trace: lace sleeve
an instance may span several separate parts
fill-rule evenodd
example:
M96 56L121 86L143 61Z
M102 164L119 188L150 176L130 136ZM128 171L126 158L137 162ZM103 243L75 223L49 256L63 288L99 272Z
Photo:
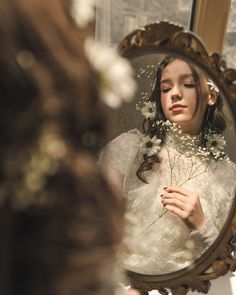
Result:
M99 160L99 164L109 164L120 171L124 175L126 174L129 167L132 162L137 155L139 150L140 140L142 135L140 131L135 129L125 133L123 133L108 143L104 148L100 154Z
M232 207L235 198L236 192L236 167L235 163L231 162L222 163L222 168L218 169L217 173L215 173L216 180L215 180L219 185L221 187L221 191L219 188L218 190L220 193L219 200L219 204L218 215L216 216L217 220L217 226L220 231L222 227L223 227L225 222L228 217L230 210Z
M203 248L210 246L214 241L217 237L219 233L219 231L213 222L208 218L206 218L206 221L204 225L198 230L193 231L190 233L190 237L196 242L194 243L201 245L201 248L205 249Z
M191 232L191 236L196 242L204 244L210 246L218 236L225 223L227 219L235 197L236 189L236 165L232 162L222 162L217 169L212 171L212 176L209 180L211 185L211 196L213 200L212 202L213 206L207 210L208 212L206 222L202 228L198 230Z

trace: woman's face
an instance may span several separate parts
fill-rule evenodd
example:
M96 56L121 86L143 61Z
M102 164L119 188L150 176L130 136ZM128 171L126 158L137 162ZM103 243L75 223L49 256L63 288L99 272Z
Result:
M202 96L199 100L198 107L197 104L197 96L196 85L191 69L188 64L184 61L180 59L176 59L168 64L165 68L162 73L160 84L161 94L161 103L164 114L166 118L170 121L178 124L182 128L184 132L191 134L198 134L200 133L203 120L206 109L208 104L211 104L210 100L210 96L208 96L208 90L206 80L202 74L199 74L200 88L201 88Z

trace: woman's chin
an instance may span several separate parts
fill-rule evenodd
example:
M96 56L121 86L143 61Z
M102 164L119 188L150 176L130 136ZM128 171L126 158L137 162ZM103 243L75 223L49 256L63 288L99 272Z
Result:
M188 125L190 123L191 119L192 118L186 118L186 116L181 115L183 114L177 114L179 115L172 116L168 119L170 122L178 124L181 128L183 124L184 126Z

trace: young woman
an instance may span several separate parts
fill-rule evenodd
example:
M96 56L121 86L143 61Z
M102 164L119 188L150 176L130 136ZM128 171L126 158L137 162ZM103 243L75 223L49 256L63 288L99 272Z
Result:
M235 194L235 187L236 167L229 159L223 150L225 143L222 133L226 126L222 110L222 100L215 85L211 81L206 79L200 70L183 60L176 58L166 57L158 67L155 86L149 100L143 103L139 108L145 117L143 133L137 130L132 130L117 137L106 146L101 155L101 161L108 167L109 175L123 189L123 193L127 201L127 209L131 222L126 239L129 249L124 256L124 266L128 269L139 273L150 274L162 274L176 271L190 265L207 249L217 237L225 222Z

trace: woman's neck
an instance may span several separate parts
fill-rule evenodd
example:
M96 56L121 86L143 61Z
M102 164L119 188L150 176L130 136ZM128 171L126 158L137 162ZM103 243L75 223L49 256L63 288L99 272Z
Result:
M172 146L182 153L189 154L187 155L191 155L195 154L195 152L201 145L202 147L202 134L194 135L182 132L183 133L172 131L174 130L171 130L166 132L165 143L168 145Z

